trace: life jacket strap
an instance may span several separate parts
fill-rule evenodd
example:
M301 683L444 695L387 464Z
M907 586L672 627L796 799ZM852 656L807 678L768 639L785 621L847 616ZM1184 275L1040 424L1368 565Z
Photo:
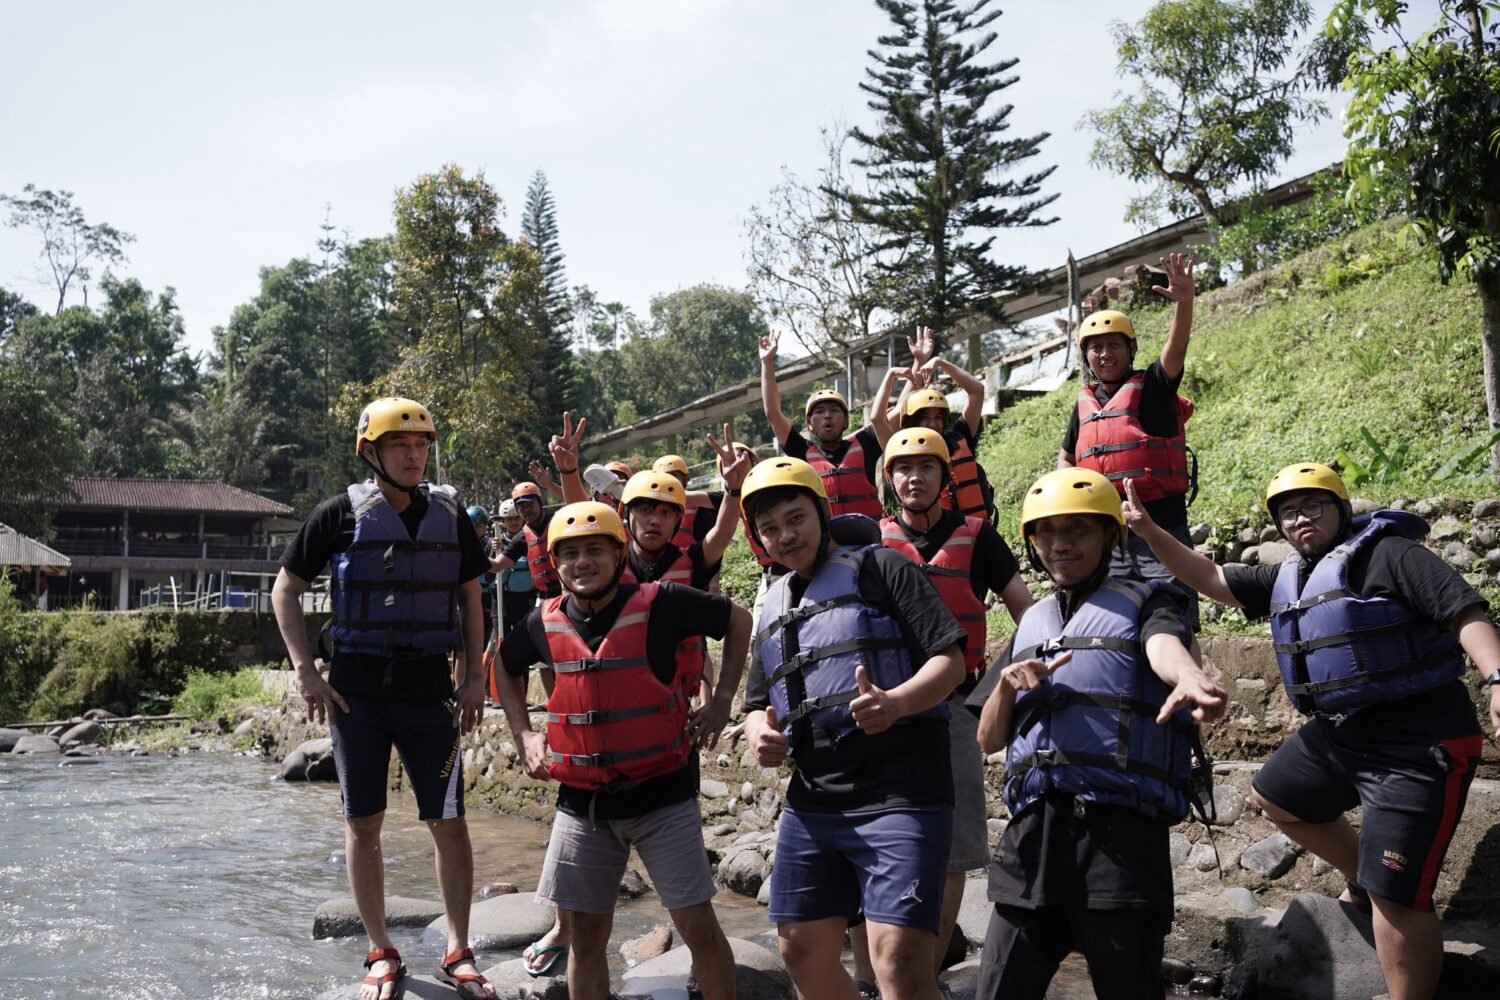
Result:
M546 716L548 723L561 723L571 725L593 725L610 723L662 713L674 703L675 699L664 705L645 706L627 709L589 711L580 713L560 713L548 712Z
M571 661L556 662L553 666L554 672L565 674L570 673L589 672L598 670L638 668L649 666L649 660L645 657L613 657L607 658L589 657Z
M1271 602L1269 607L1270 613L1275 614L1312 608L1327 601L1346 598L1355 598L1359 595L1346 588L1337 588L1314 596L1301 598L1290 602Z
M809 665L820 660L838 655L866 650L906 649L905 640L898 638L883 639L862 637L837 643L800 653L778 666L769 679L769 684L774 684L793 672L802 671Z
M860 597L856 594L837 596L827 601L795 607L767 623L763 623L756 640L763 638L792 624L803 621L821 613L849 604L860 603Z
M1075 752L1066 753L1057 749L1046 749L1037 751L1011 763L1006 772L1007 780L1014 774L1031 769L1043 769L1062 766L1079 767L1089 767L1137 774L1160 781L1175 789L1184 789L1188 783L1183 777L1152 764L1098 754Z
M804 700L791 710L782 722L785 725L792 725L811 713L818 710L848 704L858 697L860 693L857 688L846 691Z
M1101 409L1083 418L1081 422L1086 423L1096 420L1109 418L1135 416L1139 414L1139 409Z
M1180 442L1157 438L1120 443L1101 444L1084 450L1076 457L1080 460L1094 455L1150 448L1173 449L1187 451L1185 442Z
M1275 652L1297 655L1336 645L1348 644L1388 633L1403 631L1409 627L1410 622L1398 622L1354 630L1348 630L1312 639L1272 644Z
M1110 649L1138 655L1143 652L1143 646L1139 641L1113 637L1093 636L1074 636L1072 637L1057 637L1013 653L1013 662L1043 656L1051 656L1066 650Z

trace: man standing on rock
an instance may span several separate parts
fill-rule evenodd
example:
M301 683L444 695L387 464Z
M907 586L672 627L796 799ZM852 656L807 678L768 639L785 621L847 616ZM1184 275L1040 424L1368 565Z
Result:
M698 748L715 746L743 670L750 629L749 614L728 599L672 583L625 583L628 538L615 509L590 500L563 507L552 518L546 541L564 593L545 601L502 646L501 702L530 776L559 781L557 809L536 900L557 908L563 938L569 942L568 989L573 1000L604 1000L609 993L608 946L619 883L632 847L638 852L691 957L704 998L727 1000L735 995L733 955L710 902L715 891L703 842L698 797ZM690 709L677 649L686 640L705 636L724 639L720 676L701 709ZM545 732L532 731L526 700L528 668L537 661L554 671Z
M1191 639L1179 591L1163 584L1109 578L1111 554L1124 543L1120 496L1107 479L1092 470L1068 469L1049 473L1029 487L1020 516L1028 554L1051 578L1057 591L1025 612L1000 670L991 670L970 696L969 709L980 712L979 741L985 753L1007 750L1002 792L1010 817L991 864L988 896L994 906L984 942L978 996L987 1000L1041 1000L1061 961L1075 948L1085 955L1096 995L1103 1000L1136 1000L1163 995L1160 966L1174 901L1169 848L1169 826L1186 815L1196 721L1218 717L1226 707L1225 693L1205 675L1187 650Z
M370 403L359 417L355 454L373 470L373 477L318 505L288 546L273 590L273 608L311 721L329 723L345 815L348 879L370 946L360 1000L384 1000L395 995L407 970L386 928L381 833L392 744L400 753L423 821L433 837L448 934L447 951L436 975L468 998L494 998L494 991L478 972L467 938L473 879L472 851L464 815L460 738L479 722L484 705L483 622L478 581L489 560L453 489L422 480L436 427L425 405L392 396ZM333 655L326 681L316 667L302 608L302 594L331 561ZM449 653L460 650L450 672Z
M1283 468L1269 483L1264 507L1295 553L1278 566L1218 566L1157 527L1132 489L1125 513L1132 527L1182 583L1253 618L1269 618L1284 691L1309 721L1271 756L1253 779L1252 797L1285 835L1343 872L1349 884L1341 900L1371 911L1375 945L1391 1000L1424 1000L1434 995L1442 968L1442 930L1433 905L1433 887L1464 806L1482 748L1482 734L1463 684L1465 652L1473 660L1487 686L1491 725L1500 733L1500 638L1486 616L1487 604L1459 575L1419 542L1429 528L1419 515L1383 509L1355 517L1343 479L1327 465L1305 461ZM1356 832L1343 814L1360 806L1362 824Z
M963 629L921 570L906 557L879 544L878 526L859 516L869 536L858 544L839 544L822 477L806 461L780 456L760 461L746 477L742 496L752 529L773 559L789 570L769 588L757 636L756 665L747 676L745 736L762 767L794 762L779 828L770 889L770 917L777 925L781 953L801 997L855 999L860 995L840 961L846 929L857 918L865 917L874 972L884 1000L936 1000L938 993L933 971L954 812L946 700L964 678Z

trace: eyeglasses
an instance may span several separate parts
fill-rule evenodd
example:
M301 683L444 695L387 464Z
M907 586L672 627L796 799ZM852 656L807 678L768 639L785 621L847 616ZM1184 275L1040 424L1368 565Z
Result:
M1321 501L1312 501L1304 504L1300 507L1283 507L1278 513L1278 519L1284 525L1292 525L1300 515L1310 521L1315 521L1320 518L1328 503Z

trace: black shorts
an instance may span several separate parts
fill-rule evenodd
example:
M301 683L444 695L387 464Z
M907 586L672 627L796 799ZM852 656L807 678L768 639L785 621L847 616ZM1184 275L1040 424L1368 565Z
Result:
M1042 1000L1062 960L1076 948L1083 952L1098 1000L1133 1000L1165 994L1160 969L1170 917L1128 910L1100 910L1051 907L1028 909L996 904L990 918L983 947L976 1000Z
M1327 720L1313 718L1271 755L1252 781L1256 793L1297 818L1312 823L1332 822L1354 807L1362 807L1357 880L1369 893L1425 912L1433 909L1432 895L1438 872L1462 813L1482 748L1482 738L1470 713L1469 733L1440 737L1337 726Z
M461 734L453 719L455 701L412 701L393 699L373 699L341 692L350 710L347 714L335 708L330 734L339 778L345 816L356 819L384 812L391 751L393 744L399 752L423 820L452 819L464 815Z

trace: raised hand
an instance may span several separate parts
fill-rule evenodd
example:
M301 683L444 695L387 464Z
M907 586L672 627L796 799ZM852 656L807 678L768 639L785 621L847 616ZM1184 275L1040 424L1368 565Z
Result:
M1168 284L1165 288L1155 285L1151 286L1153 291L1175 302L1191 302L1195 296L1195 288L1192 274L1193 260L1180 253L1173 253L1158 259L1168 278Z
M545 491L556 492L556 484L552 477L550 470L539 460L532 460L528 466L528 474L535 483Z
M555 465L561 474L569 474L579 471L580 443L587 423L586 418L580 418L575 428L572 423L570 411L563 411L562 435L552 435L548 446Z
M934 355L933 336L931 329L918 326L916 332L916 336L907 338L908 347L913 355L913 368L922 368Z
M760 337L758 342L759 348L759 356L762 364L774 363L779 345L779 332L773 330L766 336Z
M750 456L743 454L737 454L733 446L730 425L726 422L723 426L723 443L711 432L706 434L706 439L716 454L725 488L731 491L739 490L751 467Z
M1122 512L1129 530L1138 534L1144 534L1157 527L1138 495L1133 478L1127 478L1125 482L1125 499L1122 505Z
M776 767L785 761L789 751L788 739L780 730L780 724L773 705L766 709L758 723L754 722L757 717L754 713L747 717L746 731L748 746L755 755L761 767Z
M1011 663L1001 670L1001 680L1015 691L1027 691L1036 689L1054 672L1071 660L1071 651L1065 651L1048 663L1040 659L1031 658Z
M870 680L864 664L856 666L855 677L859 695L850 705L850 711L857 727L862 731L873 735L883 732L900 720L902 713L897 699L889 692L874 685Z

